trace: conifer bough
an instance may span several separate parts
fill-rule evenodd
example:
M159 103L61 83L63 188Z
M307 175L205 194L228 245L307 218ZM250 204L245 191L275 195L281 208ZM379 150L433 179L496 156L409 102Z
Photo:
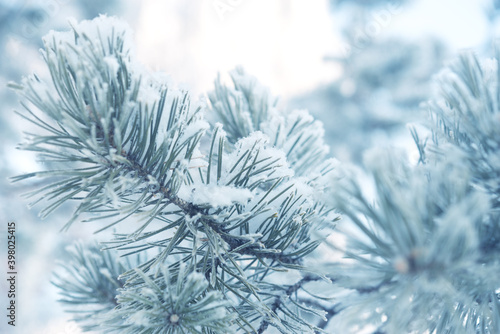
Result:
M124 23L113 18L101 17L73 25L71 32L52 32L44 38L45 49L43 53L52 81L46 82L34 75L24 80L19 88L26 112L19 114L39 127L39 132L27 135L28 140L21 148L37 152L53 169L22 175L14 180L41 176L51 182L29 195L46 204L40 215L45 217L70 199L78 204L67 226L77 220L102 221L98 231L114 227L118 231L101 252L95 246L74 248L75 262L66 269L71 278L56 277L54 282L61 290L66 304L83 306L72 310L85 329L124 333L194 333L263 332L272 327L284 333L318 331L316 324L327 319L304 287L309 283L325 278L304 266L304 260L321 242L312 232L332 225L336 216L331 207L317 200L315 194L322 191L322 179L333 169L334 161L325 159L329 148L322 141L323 128L306 111L298 111L288 114L278 110L269 92L241 69L232 72L234 87L226 87L218 80L209 104L192 100L188 92L177 89L164 75L147 73L134 59L128 30ZM117 256L129 257L135 254L141 255L136 264L123 264ZM203 116L210 113L222 123L208 123Z

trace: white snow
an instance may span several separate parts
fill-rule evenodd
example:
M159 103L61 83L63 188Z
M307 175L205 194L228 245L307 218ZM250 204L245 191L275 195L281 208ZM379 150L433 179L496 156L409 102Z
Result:
M210 126L208 122L203 119L198 119L185 128L185 129L182 134L180 142L182 143L184 141L190 139L190 138L195 136L199 133L202 133L209 129Z
M202 184L197 184L194 186L181 188L178 194L179 197L187 201L196 205L209 205L215 207L219 207L228 206L236 203L240 204L244 204L254 196L249 189L240 189L235 187L229 186L208 185Z
M117 75L119 68L119 64L115 56L106 56L105 58L104 56L104 61L107 66L112 77Z
M280 177L290 177L294 175L293 170L289 168L285 153L281 150L273 147L269 142L269 138L259 130L251 134L247 137L241 139L236 143L234 152L226 156L223 161L224 171L220 181L220 183L224 184L232 179L236 173L240 173L240 167L243 163L240 161L237 167L232 173L231 170L238 162L242 155L248 151L252 158L258 153L258 160L267 159L262 165L270 163L272 161L276 161L272 167L272 172L267 173L267 176L275 178ZM254 179L266 177L262 175L257 175L252 177L251 175L249 185Z
M102 15L92 20L85 20L77 23L75 20L70 20L71 26L82 35L87 36L89 40L93 41L98 40L106 41L109 36L123 36L124 40L124 49L127 50L133 49L134 43L132 37L132 31L126 21L113 17ZM54 40L60 44L66 44L64 43L74 44L75 36L73 31L65 31L63 32L51 30L48 34L43 37L44 42L51 42Z

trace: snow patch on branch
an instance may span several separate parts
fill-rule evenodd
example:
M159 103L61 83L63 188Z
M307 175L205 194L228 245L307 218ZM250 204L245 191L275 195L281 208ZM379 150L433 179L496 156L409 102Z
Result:
M209 205L213 207L220 207L229 206L233 204L244 204L249 200L253 198L252 192L248 189L241 189L230 186L207 185L201 184L196 184L195 186L189 187L182 187L177 196L180 198L196 205Z

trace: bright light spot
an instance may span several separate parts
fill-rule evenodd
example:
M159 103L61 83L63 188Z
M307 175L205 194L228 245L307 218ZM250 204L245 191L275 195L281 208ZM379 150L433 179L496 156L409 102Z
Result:
M223 12L222 19L211 0L191 6L185 0L166 1L146 0L138 19L137 38L139 59L155 70L162 70L172 75L175 81L186 83L198 94L210 90L218 72L224 74L238 65L242 65L252 74L278 94L289 95L315 88L319 83L332 81L338 74L338 67L325 63L324 58L336 44L336 38L327 0L308 2L293 0L274 2L262 0L231 2L231 9Z

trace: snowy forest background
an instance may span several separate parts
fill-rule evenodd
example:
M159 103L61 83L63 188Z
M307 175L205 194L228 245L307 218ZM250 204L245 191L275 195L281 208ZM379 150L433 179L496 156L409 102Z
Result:
M410 0L406 1L324 0L311 2L287 0L269 2L264 0L216 1L84 1L68 0L34 1L0 0L0 155L1 163L0 196L0 216L5 223L14 220L17 224L19 265L19 333L80 333L78 326L71 322L57 301L57 291L50 283L57 261L65 261L65 247L76 239L93 239L93 227L79 224L63 234L58 232L67 220L64 209L42 221L37 217L38 209L28 210L20 194L28 189L26 184L11 185L6 177L43 168L34 164L35 156L15 149L28 125L13 114L19 97L6 88L7 82L20 80L21 76L34 72L43 78L47 73L37 49L41 47L41 37L51 29L66 30L68 18L90 19L101 13L123 17L135 31L138 58L152 69L164 71L197 95L210 91L219 72L222 76L239 64L280 97L280 103L290 109L305 108L323 122L331 154L343 163L353 163L362 168L363 151L375 147L396 146L407 150L410 158L418 159L418 153L406 125L420 120L425 112L418 106L433 96L433 78L446 63L464 49L474 49L480 56L491 57L493 41L498 34L500 2L493 0L471 1L452 1ZM0 332L9 334L6 324L1 321ZM4 299L6 287L2 281L0 294ZM4 259L6 247L1 247L0 256ZM0 233L0 238L5 239L5 227Z

